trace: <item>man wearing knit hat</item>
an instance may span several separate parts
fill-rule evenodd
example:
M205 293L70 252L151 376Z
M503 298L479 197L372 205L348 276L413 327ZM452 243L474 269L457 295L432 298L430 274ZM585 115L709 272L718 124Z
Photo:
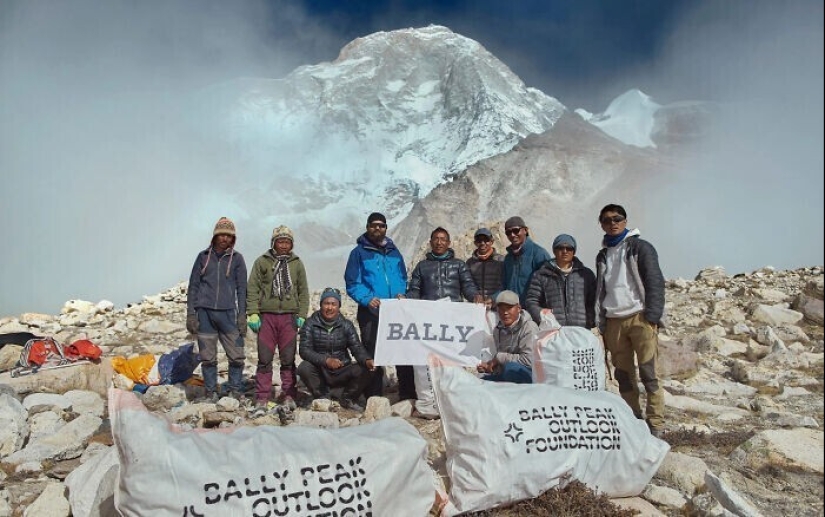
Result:
M407 272L403 257L392 240L387 235L387 221L385 216L378 212L372 212L367 219L365 232L357 238L356 246L350 253L344 275L347 294L358 303L357 317L363 344L370 355L374 357L377 335L381 300L395 298L405 295L407 284ZM397 366L400 400L416 398L412 366ZM383 395L383 369L379 368L365 392L366 397Z
M297 331L303 324L309 310L309 289L304 264L298 256L293 253L294 237L292 230L285 226L278 226L273 230L270 249L256 259L250 274L247 302L248 326L259 335L257 339L258 361L256 372L256 406L265 407L271 397L274 353L277 348L280 361L281 390L279 400L289 411L296 407L297 381L295 362Z
M596 279L594 272L583 264L576 256L577 241L569 234L559 234L553 242L553 258L536 271L529 282L526 293L526 309L537 324L541 323L541 309L549 308L560 325L565 326L577 326L593 329L595 325L595 301Z
M202 372L207 399L215 401L219 398L217 383L217 343L221 343L229 362L229 393L239 399L243 399L243 371L245 358L243 337L246 333L247 269L242 255L234 250L236 239L235 225L230 219L223 217L216 223L209 248L199 253L194 263L190 276L187 295L187 330L197 337Z
M512 245L507 247L507 253L504 259L503 284L502 289L510 290L518 294L522 306L526 305L525 295L529 280L533 273L551 258L548 252L532 240L529 235L529 229L520 216L512 216L505 223L505 234Z
M310 316L300 331L300 355L303 361L298 368L298 373L314 398L330 398L330 388L343 388L340 400L341 407L361 412L363 408L357 402L363 391L370 381L375 368L372 357L362 345L353 324L340 313L341 293L336 289L328 287L321 294L320 309Z

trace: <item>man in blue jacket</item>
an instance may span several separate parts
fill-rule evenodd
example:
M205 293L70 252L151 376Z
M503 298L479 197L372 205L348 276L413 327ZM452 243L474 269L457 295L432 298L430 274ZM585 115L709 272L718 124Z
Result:
M526 307L526 294L529 281L533 273L551 259L550 255L545 249L534 242L529 236L529 230L521 216L512 216L505 223L505 234L512 245L506 247L507 253L504 259L502 290L509 290L518 294L521 306Z
M357 319L360 328L361 340L371 357L375 356L380 307L382 299L396 298L405 294L407 285L407 272L403 257L391 239L387 235L387 221L383 214L375 212L368 216L365 233L358 237L356 247L351 251L346 267L344 277L347 293L358 304ZM416 399L412 366L397 366L400 400ZM365 390L364 394L366 398L383 395L383 368L377 368L370 385Z

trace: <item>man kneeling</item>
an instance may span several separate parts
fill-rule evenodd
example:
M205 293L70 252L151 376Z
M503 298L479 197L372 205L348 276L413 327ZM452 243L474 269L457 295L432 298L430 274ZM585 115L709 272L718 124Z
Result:
M298 367L298 374L314 398L330 398L329 388L343 387L340 403L342 407L359 411L364 411L356 402L370 381L375 370L373 360L358 338L354 325L340 313L341 299L340 290L326 287L321 296L320 309L311 315L300 330L299 356L304 360ZM353 362L353 355L357 362Z
M522 310L517 293L506 290L499 293L495 300L497 312L500 320L493 331L495 348L492 360L480 363L477 367L478 372L484 374L483 379L491 381L521 383L532 383L532 347L537 338L538 328L526 311Z

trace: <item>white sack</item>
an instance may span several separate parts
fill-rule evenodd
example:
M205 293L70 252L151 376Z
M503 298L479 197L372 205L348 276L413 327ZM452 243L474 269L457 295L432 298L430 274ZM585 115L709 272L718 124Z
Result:
M94 456L71 472L65 479L65 484L69 490L69 501L73 517L107 517L116 515L113 498L115 487L117 483L119 466L117 450L114 446Z
M432 383L428 366L413 366L415 388L417 398L415 402L415 407L421 414L433 417L437 417L439 414L433 390Z
M536 496L573 478L613 498L638 495L656 472L669 449L668 443L651 436L645 422L636 419L624 401L613 393L578 391L546 385L530 385L483 381L459 367L431 367L431 374L445 435L448 475L451 481L450 500L446 513L483 510Z
M541 331L533 347L533 359L532 376L535 383L588 391L601 391L605 390L606 374L606 367L604 349L600 340L589 329L573 326L563 326L556 329Z
M267 426L185 431L148 412L133 393L110 389L109 395L113 434L121 465L119 481L115 494L115 505L122 516L193 516L216 517L266 515L296 515L381 516L398 515L399 508L408 516L426 516L435 498L432 473L426 461L427 445L416 430L402 419L392 418L361 426L331 430L293 426L285 428Z

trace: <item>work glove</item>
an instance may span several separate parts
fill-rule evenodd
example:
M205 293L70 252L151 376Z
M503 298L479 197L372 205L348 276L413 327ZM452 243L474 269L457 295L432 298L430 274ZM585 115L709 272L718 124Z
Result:
M247 325L249 329L256 333L258 332L261 326L261 322L260 318L258 314L252 314L248 319Z
M237 317L237 327L242 337L245 337L247 333L247 319L245 313L239 313Z
M186 320L186 328L188 333L195 335L198 333L199 323L197 314L188 314Z
M305 322L305 318L298 316L295 321L296 321L296 324L297 328L302 328Z

